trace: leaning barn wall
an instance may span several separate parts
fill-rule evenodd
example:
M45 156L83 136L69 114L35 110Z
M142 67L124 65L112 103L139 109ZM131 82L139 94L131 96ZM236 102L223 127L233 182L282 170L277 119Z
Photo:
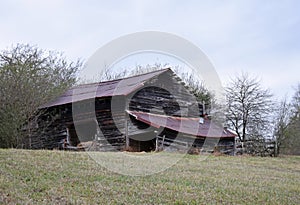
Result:
M118 105L114 105L114 111L111 113L111 98L104 98L93 100L87 100L73 104L73 105L76 110L75 115L72 111L72 104L62 105L52 108L48 108L46 114L40 117L39 120L38 127L32 130L31 134L27 139L26 147L34 149L52 149L59 148L63 142L63 140L67 138L68 133L76 133L74 125L87 121L87 123L83 124L80 129L95 129L94 132L98 134L98 141L103 147L112 145L116 149L120 150L124 148L125 144L125 139L124 135L125 131L125 101L123 97L116 97L115 102L118 102ZM95 139L86 139L85 136L79 136L79 140L73 139L73 146L77 146L75 142L80 142L80 139L89 140L91 141ZM98 127L91 128L90 124L92 118L97 120ZM88 130L89 132L93 132L92 130ZM91 112L94 108L95 111Z

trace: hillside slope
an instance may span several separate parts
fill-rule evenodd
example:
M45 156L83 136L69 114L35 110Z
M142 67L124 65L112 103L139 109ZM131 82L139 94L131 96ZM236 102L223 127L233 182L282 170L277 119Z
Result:
M98 165L84 152L44 151L37 151L8 149L0 151L0 204L34 204L38 203L49 204L210 204L214 203L221 204L300 204L300 157L283 157L277 158L210 156L204 161L199 160L198 156L187 155L175 165L163 172L153 175L142 177L135 177L116 174ZM104 157L109 154L113 157L114 153L98 153Z

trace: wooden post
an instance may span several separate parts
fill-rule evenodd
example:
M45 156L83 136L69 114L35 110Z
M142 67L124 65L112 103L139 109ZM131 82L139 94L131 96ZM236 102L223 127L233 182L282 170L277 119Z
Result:
M234 157L236 154L236 138L234 136L234 140L233 143L234 141L233 152Z
M32 146L32 141L31 132L29 135L29 147L31 150Z
M95 118L94 120L96 128L96 132L94 137L94 141L98 141L99 134L100 132L99 133L100 130L97 119Z
M156 139L155 152L158 152L158 135L156 135Z
M164 149L164 145L165 135L163 135L162 144L162 151Z
M125 114L125 141L126 145L125 143L125 149L128 150L129 148L129 144L130 146L129 142L128 131L128 123L127 114Z
M129 109L128 102L128 100L126 96L125 96L125 150L127 150L128 152L130 144L128 133L128 115L129 115L126 111L127 110Z
M67 139L66 139L68 144L70 144L70 134L69 129L70 128L66 127L67 135Z

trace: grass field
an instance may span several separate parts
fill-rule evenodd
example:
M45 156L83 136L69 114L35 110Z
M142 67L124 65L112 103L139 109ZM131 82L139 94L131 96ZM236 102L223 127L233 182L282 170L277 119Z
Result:
M17 150L13 149L0 150L0 204L300 204L300 157L290 157L268 158L240 156L233 157L225 156L210 156L204 160L199 160L199 156L191 155L184 156L177 164L162 172L152 175L139 177L116 174L100 166L84 152L44 151ZM104 158L109 154L111 158L117 153L98 153ZM165 154L169 157L178 157L179 154ZM153 162L150 166L157 166Z

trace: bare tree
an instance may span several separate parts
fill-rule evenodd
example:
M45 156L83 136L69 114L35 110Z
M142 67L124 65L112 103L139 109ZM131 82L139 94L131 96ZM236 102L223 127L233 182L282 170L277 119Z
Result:
M277 114L274 119L275 128L274 129L274 135L276 139L277 146L276 155L282 154L300 154L300 97L300 84L298 84L294 95L290 103L285 99L279 105L277 110Z
M57 52L42 50L30 45L19 44L9 49L0 52L0 78L1 82L0 87L0 147L20 147L23 142L22 128L27 125L28 126L31 118L37 115L38 107L60 94L75 83L77 79L76 74L82 64L79 60L76 62L67 62L62 54Z
M203 103L206 109L206 112L209 112L212 107L212 103L214 103L214 97L213 93L209 91L202 81L201 81L198 79L197 79L191 74L187 72L180 72L181 69L178 67L177 66L174 70L174 71L177 75L181 77L182 81L186 84L192 94L194 94L199 102Z
M300 83L298 83L298 84L295 90L296 90L292 100L292 108L293 114L294 116L292 117L296 118L300 118Z
M274 134L276 141L276 147L275 156L278 156L280 152L281 148L284 143L284 141L288 138L289 134L289 130L288 130L291 118L292 113L291 112L291 107L290 103L287 102L286 97L285 99L281 101L278 108L277 109L277 113L274 120L275 127L274 130Z
M255 138L259 138L264 137L265 133L270 131L269 124L270 126L270 117L273 105L271 98L272 96L268 90L262 88L259 82L256 78L252 78L247 74L243 74L232 79L229 85L226 89L226 99L228 107L226 114L227 121L229 126L236 132L241 142L245 142L246 139Z
M300 155L300 83L296 86L296 90L291 102L291 113L289 122L287 127L284 138L285 137L284 141L282 143L282 148L284 148L284 153L287 154L293 154Z

